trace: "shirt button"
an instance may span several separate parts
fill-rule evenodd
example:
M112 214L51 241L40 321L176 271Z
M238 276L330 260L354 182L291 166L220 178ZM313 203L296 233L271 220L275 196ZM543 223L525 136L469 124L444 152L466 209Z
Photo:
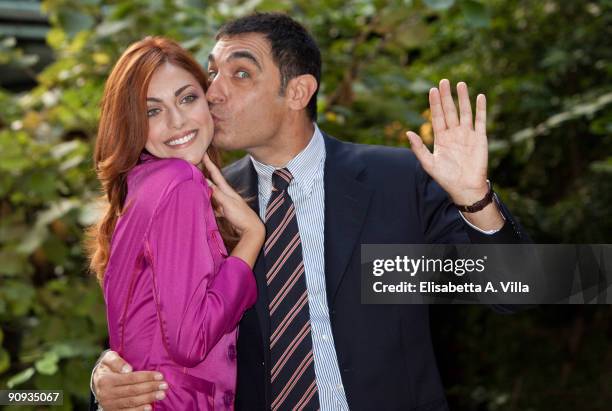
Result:
M224 394L223 400L226 407L230 408L233 402L234 397L234 393L233 392L228 390Z
M322 338L324 341L328 341L328 337L325 333L323 336L322 334Z
M344 387L343 389L343 384L339 384L338 383L337 388L339 391L343 391Z
M235 361L237 355L236 348L234 344L230 344L228 348L228 357L230 361Z

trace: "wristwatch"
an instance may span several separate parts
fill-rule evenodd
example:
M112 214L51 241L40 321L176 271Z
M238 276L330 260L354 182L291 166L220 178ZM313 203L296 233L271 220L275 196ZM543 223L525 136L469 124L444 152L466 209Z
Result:
M489 180L487 178L488 190L484 198L470 205L462 205L454 204L460 212L473 213L480 211L492 202L494 198L495 194L492 189L492 186Z

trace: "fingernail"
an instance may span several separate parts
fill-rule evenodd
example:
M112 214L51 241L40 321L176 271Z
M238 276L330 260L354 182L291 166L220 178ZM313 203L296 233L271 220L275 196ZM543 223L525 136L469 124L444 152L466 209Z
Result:
M149 405L147 405L144 407L144 411L152 411L152 407Z
M163 379L163 375L161 373L157 373L154 375L154 379L157 380L161 380Z
M168 384L166 383L162 383L159 385L159 389L162 390L166 390L168 388Z
M128 373L132 371L132 367L128 364L126 364L122 367L121 372L124 373Z
M161 400L165 398L165 396L166 396L164 391L160 391L156 393L155 397L157 400Z

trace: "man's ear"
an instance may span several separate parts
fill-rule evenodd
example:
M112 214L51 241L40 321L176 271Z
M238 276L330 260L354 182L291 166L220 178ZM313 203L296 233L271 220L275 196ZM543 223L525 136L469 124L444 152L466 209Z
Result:
M290 108L297 111L305 109L316 90L318 85L315 77L309 74L303 74L291 79L287 85L286 94L287 101Z

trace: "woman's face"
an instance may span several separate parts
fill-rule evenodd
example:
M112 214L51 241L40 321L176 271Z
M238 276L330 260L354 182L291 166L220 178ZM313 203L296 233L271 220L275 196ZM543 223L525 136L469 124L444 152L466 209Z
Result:
M204 91L194 76L187 71L170 63L165 63L154 72L147 91L147 113L149 125L148 137L145 147L150 153L159 158L181 158L195 165L201 162L202 158L211 142L214 128Z

